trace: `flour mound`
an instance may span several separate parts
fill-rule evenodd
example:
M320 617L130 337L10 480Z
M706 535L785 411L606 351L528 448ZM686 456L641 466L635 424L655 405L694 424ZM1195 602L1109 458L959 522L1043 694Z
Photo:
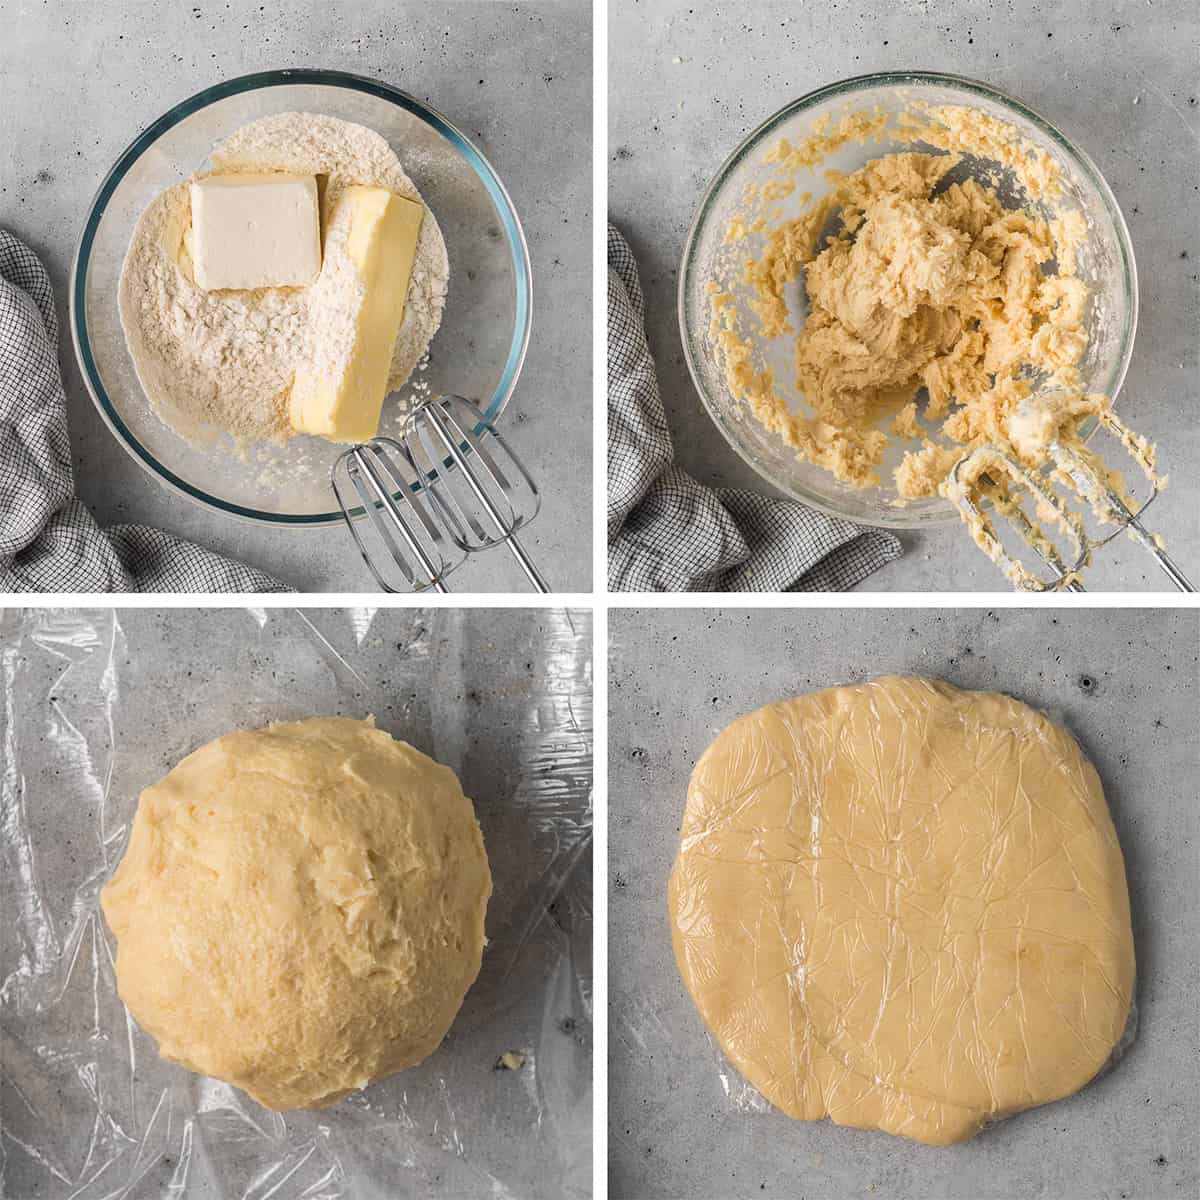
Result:
M287 417L287 398L297 364L311 351L310 330L331 327L345 293L333 269L309 287L206 292L195 284L184 237L190 223L189 179L163 192L146 208L135 229L120 279L118 304L129 350L145 393L158 417L193 445L212 446L226 433L238 447L267 440L283 441L293 435ZM285 113L262 118L237 130L211 152L212 173L282 172L317 175L323 183L322 212L325 218L346 188L356 185L378 186L420 202L422 197L384 137L362 126L317 114ZM426 208L408 292L405 315L394 350L388 384L390 392L402 387L423 357L442 320L449 277L448 253L435 216ZM326 244L327 263L336 264L338 245Z

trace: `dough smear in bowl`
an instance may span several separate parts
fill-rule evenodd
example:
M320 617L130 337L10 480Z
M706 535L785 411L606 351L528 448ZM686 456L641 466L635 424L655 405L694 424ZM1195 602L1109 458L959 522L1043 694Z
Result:
M1084 1086L1107 1063L1127 1026L1133 996L1135 963L1123 859L1097 774L1065 729L1007 695L961 691L925 678L883 678L861 686L836 688L769 705L734 722L713 742L694 770L669 890L669 910L677 965L702 1017L729 1059L770 1102L792 1117L882 1130L936 1145L968 1139L989 1121L1067 1096Z
M880 155L851 173L828 170L826 195L798 197L799 215L783 216L782 202L796 192L795 173L812 169L846 144L884 137L888 116L856 111L798 143L780 142L765 157L775 172L771 181L750 189L728 226L720 271L709 283L712 308L711 344L732 394L802 459L823 467L843 483L862 489L881 486L879 468L893 439L907 446L891 481L899 503L940 494L952 467L971 449L988 442L1012 449L1008 426L1020 401L1039 387L1079 393L1087 336L1088 287L1077 271L1077 258L1089 234L1083 212L1061 204L1061 170L1054 158L1004 122L972 108L913 103L887 135L906 150ZM756 347L779 337L794 340L793 379L786 384L764 368ZM798 412L788 403L791 386L810 411ZM802 287L807 307L796 317L794 293Z
M125 857L101 895L102 909L118 941L116 968L120 997L166 1057L192 1070L225 1080L273 1110L320 1107L427 1057L441 1043L480 969L491 877L479 825L453 771L362 720L315 718L227 734L196 750L141 795Z

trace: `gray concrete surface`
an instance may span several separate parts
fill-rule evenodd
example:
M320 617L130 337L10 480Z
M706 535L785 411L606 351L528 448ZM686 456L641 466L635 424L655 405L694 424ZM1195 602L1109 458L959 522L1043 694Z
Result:
M609 215L627 236L638 258L647 298L648 331L680 464L703 482L771 489L743 464L708 420L687 373L676 320L677 269L695 206L717 167L747 132L785 103L823 84L867 72L921 67L973 76L1020 98L1057 125L1096 161L1114 190L1131 230L1140 276L1141 313L1136 348L1119 407L1131 424L1157 442L1172 470L1172 484L1154 519L1194 581L1200 576L1200 431L1198 427L1200 292L1198 285L1200 174L1197 54L1200 47L1200 8L1191 0L1102 0L1055 3L1032 0L917 0L699 5L686 0L614 0L610 7ZM901 535L907 553L859 586L864 590L1003 590L1003 580L955 526L936 533ZM1162 589L1156 568L1121 539L1089 575L1093 589Z
M1198 1014L1200 943L1196 898L1200 891L1197 707L1200 684L1200 616L1193 610L766 610L616 610L610 612L609 735L609 1057L610 1194L616 1200L662 1197L924 1200L1159 1200L1196 1195L1200 1185ZM792 1121L778 1112L739 1112L721 1092L717 1055L675 970L664 897L692 766L714 736L734 718L773 699L890 672L928 673L960 686L1009 692L1066 722L1100 772L1125 854L1138 958L1139 1037L1115 1070L1070 1099L1014 1117L956 1148L930 1148L880 1133Z
M489 1195L582 1200L592 1193L591 613L550 609L234 609L0 610L0 682L6 719L0 761L0 1063L0 1197L29 1200L120 1194L210 1200L265 1194L371 1200ZM200 744L233 728L316 715L364 716L371 712L380 726L454 768L475 803L494 879L483 966L443 1044L425 1062L317 1113L269 1114L242 1094L160 1059L153 1040L129 1022L117 997L111 957L115 944L97 910L97 891L117 864L139 792ZM512 1049L527 1056L519 1071L495 1070L496 1058Z
M251 0L166 4L158 0L83 5L70 0L0 0L0 223L34 246L49 266L65 329L68 274L88 206L104 174L135 135L179 100L224 79L264 69L295 67L340 69L380 78L427 100L457 123L487 155L510 191L529 240L534 282L534 323L528 359L505 420L506 430L544 490L544 511L529 531L528 546L557 591L591 590L591 8L586 2L500 4L363 0L340 5L284 0L265 7ZM70 401L71 436L80 495L103 522L137 521L154 524L264 568L305 591L368 591L374 587L348 537L329 530L276 530L240 523L168 493L131 460L104 426L78 374L68 332L60 349ZM506 554L488 555L470 561L455 575L455 590L525 591L524 577Z

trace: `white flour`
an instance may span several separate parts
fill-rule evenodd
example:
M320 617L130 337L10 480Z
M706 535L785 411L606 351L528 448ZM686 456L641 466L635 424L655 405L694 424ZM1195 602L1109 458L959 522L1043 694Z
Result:
M348 346L337 348L352 333L346 301L356 281L347 276L343 227L329 229L322 274L311 287L207 292L195 285L183 237L190 223L190 193L186 180L157 197L139 219L124 263L119 288L119 312L137 375L158 417L191 443L207 447L228 433L240 449L255 441L288 439L287 400L296 366L308 356L347 353ZM260 119L236 131L211 153L213 172L282 171L323 177L323 217L348 185L375 185L420 201L420 195L385 139L366 127L315 114L287 113ZM443 239L433 213L425 211L403 319L390 369L389 390L400 388L421 360L441 322L450 268Z

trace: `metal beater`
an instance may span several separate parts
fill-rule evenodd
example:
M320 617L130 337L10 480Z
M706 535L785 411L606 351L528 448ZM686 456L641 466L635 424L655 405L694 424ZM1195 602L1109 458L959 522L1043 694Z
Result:
M1150 496L1139 506L1131 507L1095 463L1055 435L1045 445L1052 470L1046 474L1026 467L1010 453L994 444L981 445L958 461L951 473L950 495L979 544L1018 589L1030 591L1085 591L1080 575L1096 551L1124 531L1146 549L1179 591L1196 591L1182 572L1140 520L1166 482L1155 470L1152 449L1105 408L1095 413L1100 423L1130 453L1151 486ZM1048 580L1032 572L1004 549L993 522L975 498L977 493L988 497L997 511L1053 574ZM1082 519L1054 489L1055 482L1063 484L1089 504L1098 522L1116 527L1102 538L1089 537ZM1022 492L1033 497L1038 517L1053 522L1072 548L1069 562L1023 506Z
M367 566L382 590L389 592L432 590L446 594L445 578L470 554L505 544L537 592L551 590L515 535L538 514L541 494L520 460L476 406L460 396L444 396L423 401L408 415L400 440L380 436L340 454L331 471L331 484L344 519ZM366 519L353 519L354 497Z

